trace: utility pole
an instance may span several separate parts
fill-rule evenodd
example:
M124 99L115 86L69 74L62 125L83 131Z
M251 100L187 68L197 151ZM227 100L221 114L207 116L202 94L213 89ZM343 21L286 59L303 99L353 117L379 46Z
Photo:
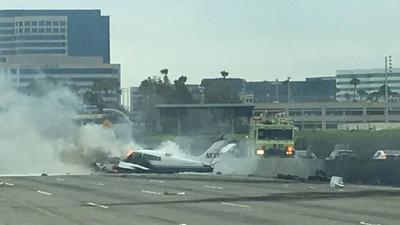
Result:
M287 77L288 92L288 103L292 102L291 101L290 94L290 81L291 77Z
M389 68L389 73L393 72L392 71L392 56L385 56L385 123L388 123L389 119L387 118L389 117L388 112L388 66Z
M279 102L278 97L278 79L276 79L275 82L275 102L278 103Z
M122 104L120 105L124 106L125 102L125 93L123 88L121 88L122 100Z

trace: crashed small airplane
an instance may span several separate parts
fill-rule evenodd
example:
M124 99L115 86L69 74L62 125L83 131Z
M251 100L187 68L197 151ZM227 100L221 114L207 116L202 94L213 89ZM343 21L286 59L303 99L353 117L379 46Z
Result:
M208 148L208 150L200 156L197 157L187 158L162 151L145 149L137 150L129 150L124 160L118 162L118 164L109 165L103 164L96 164L97 168L105 172L126 173L168 173L191 172L212 172L214 166L219 160L222 155L234 149L237 143L230 143L221 136L221 138Z

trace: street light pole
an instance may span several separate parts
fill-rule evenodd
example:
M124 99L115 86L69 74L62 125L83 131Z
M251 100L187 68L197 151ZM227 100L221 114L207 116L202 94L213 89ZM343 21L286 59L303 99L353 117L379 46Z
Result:
M388 118L388 63L389 65L389 72L393 71L392 70L392 57L390 56L385 56L385 123L388 123L389 119Z
M276 79L275 82L275 102L279 102L278 97L278 79Z
M290 81L291 77L289 77L287 78L288 92L288 103L292 102L291 101L290 94Z

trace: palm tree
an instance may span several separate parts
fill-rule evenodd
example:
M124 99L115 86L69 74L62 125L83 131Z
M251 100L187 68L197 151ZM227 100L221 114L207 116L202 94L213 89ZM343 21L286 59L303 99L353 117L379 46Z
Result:
M360 80L358 78L354 77L353 77L351 81L350 80L349 84L353 85L354 89L353 101L355 101L356 93L356 89L359 84L360 84Z
M364 89L360 89L358 90L357 91L357 92L360 97L360 101L362 101L364 96L365 98L368 94Z
M223 78L223 79L227 79L226 78L229 74L229 72L228 72L224 70L225 71L221 71L220 73Z
M164 75L163 79L163 83L165 84L169 84L170 82L168 76L168 69L164 68L166 69L163 69L159 72Z
M166 68L164 69L163 69L159 72L165 76L166 75L168 75L168 69Z
M344 96L346 100L346 102L348 102L350 98L350 94L349 93L345 93Z

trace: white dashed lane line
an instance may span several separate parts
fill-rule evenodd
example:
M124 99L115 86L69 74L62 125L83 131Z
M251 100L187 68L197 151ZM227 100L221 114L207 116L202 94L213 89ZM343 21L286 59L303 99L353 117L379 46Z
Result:
M0 182L0 187L1 185L8 186L14 186L14 184L6 182Z
M221 202L222 205L234 206L235 207L249 208L252 206L247 205L237 204L225 202Z
M370 223L361 221L360 224L363 225L380 225L382 224Z
M39 190L36 192L39 193L43 195L49 196L52 195L51 193Z
M162 193L161 192L157 192L145 190L143 190L140 192L151 194L157 195L161 195Z
M166 181L160 180L151 179L150 181L149 179L149 182L156 183L163 183Z
M205 188L215 189L222 190L225 188L218 186L206 185Z
M97 207L100 208L107 209L110 207L103 205L99 205L95 203L91 202L86 203L87 206Z

